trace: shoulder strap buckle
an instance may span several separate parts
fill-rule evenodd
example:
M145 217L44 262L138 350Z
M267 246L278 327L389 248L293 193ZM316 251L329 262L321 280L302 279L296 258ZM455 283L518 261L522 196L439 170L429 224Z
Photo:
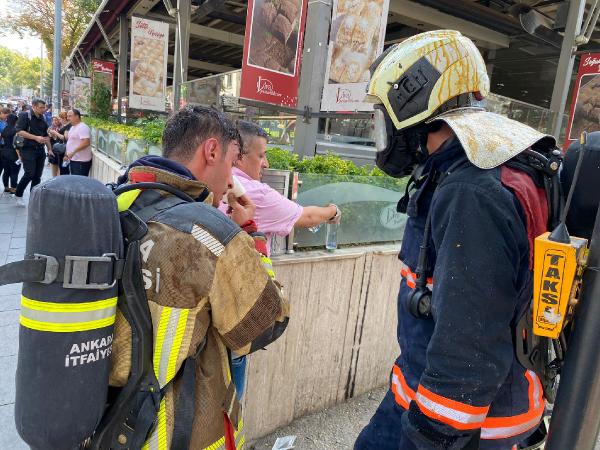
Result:
M106 283L92 283L89 281L90 275L90 263L108 263L112 264L116 263L118 259L116 253L106 253L99 257L81 256L65 256L65 265L63 287L74 289L91 289L104 290L109 289L115 286L117 282L117 275L114 270L111 271L112 275L111 280Z
M45 284L49 284L53 282L57 279L59 272L59 264L58 260L54 257L46 255L34 253L34 260L45 260L46 262L44 272L44 279L38 282Z

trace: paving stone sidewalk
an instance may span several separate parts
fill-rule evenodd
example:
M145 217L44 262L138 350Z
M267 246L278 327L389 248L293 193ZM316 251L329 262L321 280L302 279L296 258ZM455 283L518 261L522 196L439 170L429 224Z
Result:
M19 437L15 428L14 419L15 385L15 374L17 362L19 319L21 284L13 284L0 287L0 449L21 450L28 450L29 448ZM15 204L14 196L8 194L0 193L0 265L22 259L24 255L27 224L27 207L20 207ZM44 179L50 178L50 174L47 168L44 173ZM26 203L29 198L29 189L24 196Z

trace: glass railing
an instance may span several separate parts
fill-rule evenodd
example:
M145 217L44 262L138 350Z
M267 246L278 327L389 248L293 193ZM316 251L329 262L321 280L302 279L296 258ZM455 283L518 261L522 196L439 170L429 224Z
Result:
M304 206L324 206L330 203L338 205L342 212L342 220L338 233L338 245L388 242L401 240L406 219L405 215L396 212L397 203L404 193L407 179L400 180L387 177L377 177L307 174L299 174L298 203ZM326 227L324 224L315 232L305 229L296 228L294 240L298 247L321 247L325 245Z

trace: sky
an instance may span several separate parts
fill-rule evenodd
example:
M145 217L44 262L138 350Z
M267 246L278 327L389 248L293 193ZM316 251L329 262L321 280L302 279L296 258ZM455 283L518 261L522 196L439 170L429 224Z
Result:
M10 49L18 51L31 58L32 57L40 56L41 52L41 40L37 37L25 37L21 38L16 34L7 38L0 39L0 45L1 45ZM8 11L10 0L0 0L0 16L2 16L2 12ZM44 47L44 54L46 54L46 50Z

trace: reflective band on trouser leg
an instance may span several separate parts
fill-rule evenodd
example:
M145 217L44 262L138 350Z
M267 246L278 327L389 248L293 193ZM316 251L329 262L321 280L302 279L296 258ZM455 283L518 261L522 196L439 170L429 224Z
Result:
M242 450L245 443L245 436L243 432L243 420L240 419L237 431L234 432L234 434L236 445L236 450ZM220 439L204 449L202 450L225 450L225 437L220 438Z
M397 404L398 404L405 409L408 410L410 402L415 399L415 394L413 390L408 386L400 369L398 366L394 365L393 370L392 376L391 389L394 395Z
M510 438L526 432L537 426L541 420L545 409L545 403L543 397L543 390L538 377L533 371L527 370L525 376L529 383L528 395L529 397L529 409L526 413L509 417L493 417L487 418L482 427L481 434L481 438L485 440Z
M154 347L153 364L155 373L161 389L171 381L176 373L176 363L181 349L181 345L185 331L189 313L189 309L183 309L167 307L162 307L158 326L154 342ZM163 397L159 408L157 426L143 448L145 450L167 450L166 402Z
M110 326L114 324L116 316L117 297L102 300L80 303L68 303L46 302L32 299L22 296L21 301L20 324L27 328L39 331L65 333L93 330Z
M411 270L411 268L402 261L400 261L401 265L401 276L406 279L407 284L409 288L413 289L416 287L416 283L417 277L416 273ZM428 289L433 290L433 278L429 277L427 280L427 285L426 285Z
M263 265L271 279L275 279L275 274L273 270L273 267L271 259L266 256L261 256L261 261Z

